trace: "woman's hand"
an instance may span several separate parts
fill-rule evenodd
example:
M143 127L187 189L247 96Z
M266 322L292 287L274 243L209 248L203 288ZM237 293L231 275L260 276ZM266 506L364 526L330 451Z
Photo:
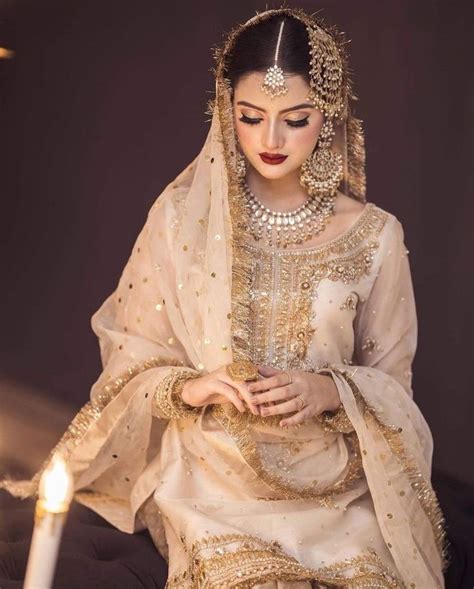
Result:
M248 390L248 386L246 382L235 381L227 374L226 367L224 366L201 377L191 379L185 382L183 387L181 396L184 402L194 407L201 407L208 404L220 404L231 403L241 412L246 411L246 405L251 412L255 415L259 415L259 409L251 403L252 397Z
M294 415L280 421L280 426L284 427L301 423L310 417L318 415L326 411L335 411L340 407L341 403L338 391L331 376L298 370L284 371L267 366L259 366L258 370L264 379L249 384L248 389L253 395L252 403L258 406L264 403L273 402L273 405L266 407L260 407L260 415L265 416L284 414L296 411ZM304 405L300 400L304 401Z

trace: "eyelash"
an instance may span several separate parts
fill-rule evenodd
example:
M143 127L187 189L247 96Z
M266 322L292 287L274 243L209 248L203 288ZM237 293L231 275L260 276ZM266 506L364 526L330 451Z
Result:
M293 121L287 120L285 121L289 127L293 127L294 128L306 126L308 124L309 115L305 118L297 121ZM260 123L262 119L256 119L248 117L242 114L239 120L247 124L256 125Z

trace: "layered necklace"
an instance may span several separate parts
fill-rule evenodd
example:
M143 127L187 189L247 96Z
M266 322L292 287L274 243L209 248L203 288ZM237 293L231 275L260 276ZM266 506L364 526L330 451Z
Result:
M271 210L261 203L251 191L244 181L241 187L242 194L248 211L249 221L248 229L257 241L262 240L266 245L286 248L290 245L301 244L322 232L333 214L336 196L335 194L320 195L311 195L305 203L294 210L289 212L279 212Z

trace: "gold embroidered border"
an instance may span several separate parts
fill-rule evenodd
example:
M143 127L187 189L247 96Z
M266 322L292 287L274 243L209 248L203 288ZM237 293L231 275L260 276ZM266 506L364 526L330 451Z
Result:
M236 140L233 119L233 110L231 100L231 90L229 82L224 79L220 70L217 75L218 79L216 99L223 142L223 150L228 180L228 196L232 230L232 286L231 299L232 321L232 348L234 361L251 360L247 343L251 340L250 307L249 294L252 281L250 261L237 246L239 239L246 231L248 212L239 191L239 180L236 173Z
M352 423L348 417L343 404L334 412L326 411L316 417L315 418L324 430L330 432L336 432L348 434L354 430Z
M272 298L275 292L274 276L272 261L270 257L262 257L257 255L253 258L252 267L249 271L252 278L252 283L249 291L250 301L251 334L247 344L250 349L250 354L253 361L257 364L266 365L270 363L268 355L270 347L270 330L269 319L272 313ZM273 334L275 342L281 342L278 326ZM277 349L274 354L278 358L279 350ZM242 255L248 255L244 251ZM251 259L250 255L247 259Z
M257 475L263 481L271 488L279 493L286 499L317 499L322 506L330 507L334 505L333 499L335 495L343 493L353 488L356 482L362 479L364 475L361 456L357 437L355 432L344 436L350 447L349 452L351 457L345 475L335 483L323 489L317 490L312 486L297 487L277 474L266 469L259 455L257 445L251 437L249 429L253 416L249 413L240 414L233 406L228 406L225 410L222 405L214 405L211 409L212 414L218 422L234 441L242 457Z
M402 589L403 584L385 564L373 549L367 549L367 553L317 569L304 566L283 550L279 541L269 542L250 535L236 534L205 537L193 543L189 556L190 562L189 569L168 579L166 589L214 589L226 587L236 589L252 589L255 585L271 581L316 581L325 587L351 589L366 587L385 589Z
M171 370L170 374L166 375L157 385L155 391L154 401L161 417L167 419L172 419L197 416L201 411L201 408L191 406L185 403L181 397L181 393L184 383L188 380L197 378L201 375L187 370Z
M415 460L408 451L403 441L401 428L385 424L377 414L376 410L368 404L358 386L346 372L340 372L357 398L364 399L364 404L369 415L375 420L376 424L409 480L419 502L431 524L436 545L441 558L443 570L446 570L448 564L448 543L445 528L445 520L435 493L431 485L421 473Z
M174 359L153 357L147 360L129 367L126 372L118 377L107 382L99 393L95 396L93 401L87 402L75 416L65 432L51 452L39 471L28 481L18 481L5 479L0 481L0 487L5 489L14 496L24 498L36 495L38 490L39 481L43 472L56 452L61 452L66 459L74 448L79 444L88 430L99 418L103 410L134 377L152 368L164 366L182 366L182 362L178 362Z

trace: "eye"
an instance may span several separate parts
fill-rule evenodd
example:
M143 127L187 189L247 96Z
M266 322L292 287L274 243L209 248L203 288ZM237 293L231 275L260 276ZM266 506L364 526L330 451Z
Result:
M247 124L254 125L259 124L262 119L260 118L252 118L242 114L239 120Z
M302 119L298 120L286 120L286 123L291 127L302 127L308 125L309 123L308 124L309 114L308 116Z

